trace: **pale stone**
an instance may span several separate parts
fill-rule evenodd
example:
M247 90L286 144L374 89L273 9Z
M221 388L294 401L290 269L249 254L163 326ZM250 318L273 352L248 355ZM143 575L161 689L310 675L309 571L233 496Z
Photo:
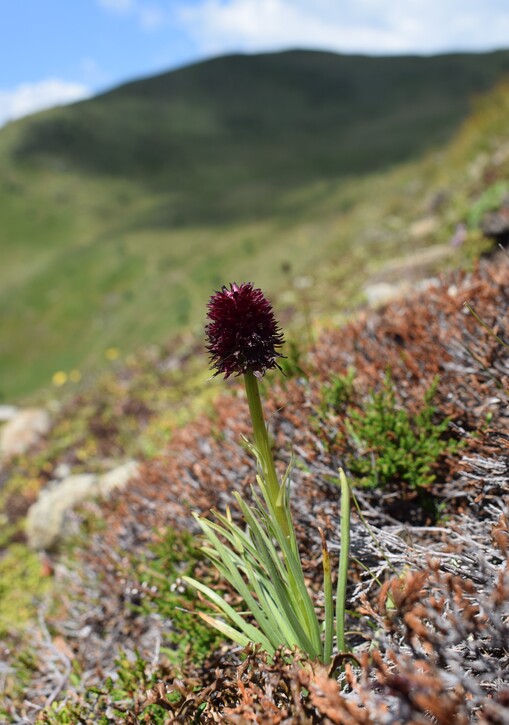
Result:
M396 285L385 282L378 282L367 286L363 291L369 305L375 307L382 305L399 297L402 293L402 285Z
M53 472L54 479L62 480L70 476L72 472L71 466L67 463L63 462L56 465Z
M410 227L410 236L414 239L422 239L431 236L437 229L438 223L436 217L426 217L413 223Z
M64 538L66 533L66 515L78 505L91 498L106 498L112 496L117 491L122 490L133 477L139 472L140 464L134 461L129 461L102 475L90 474L71 475L60 481L54 480L39 495L38 499L29 510L26 523L26 531L29 545L36 549L50 549L56 545L60 539Z
M23 454L43 436L50 430L50 418L48 413L45 409L28 408L19 411L4 425L0 431L0 456L7 459L17 455Z
M98 483L99 493L101 496L108 497L112 495L115 491L124 489L128 482L138 474L140 466L138 462L130 461L116 468L101 476Z
M51 549L62 535L64 529L66 513L88 498L98 494L98 477L94 474L71 475L62 482L53 482L41 492L37 501L29 510L26 523L26 531L29 545L36 549Z
M18 410L18 408L14 406L10 405L2 404L0 407L0 423L4 423L10 420L14 417Z

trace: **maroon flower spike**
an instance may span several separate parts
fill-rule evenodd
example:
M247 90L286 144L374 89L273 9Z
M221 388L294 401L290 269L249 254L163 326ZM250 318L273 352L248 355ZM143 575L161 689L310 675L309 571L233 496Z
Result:
M229 288L225 286L211 297L208 306L208 317L210 321L206 328L211 366L216 369L215 375L224 374L225 379L234 374L238 376L250 371L260 378L268 369L279 367L275 359L283 356L275 349L283 345L284 339L274 316L271 304L265 297L260 289L255 289L251 283L238 284L232 283Z

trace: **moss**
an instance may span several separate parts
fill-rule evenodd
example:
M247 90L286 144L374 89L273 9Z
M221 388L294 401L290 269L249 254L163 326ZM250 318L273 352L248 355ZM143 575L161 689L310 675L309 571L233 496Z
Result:
M211 407L218 394L219 389L217 385L203 386L203 374L199 381L193 377L185 384L185 388L177 388L176 392L179 397L173 401L160 413L155 415L144 430L139 438L139 448L144 457L149 458L158 455L171 439L172 433L192 421L199 415L204 415L211 412Z
M20 646L18 641L11 643L7 637L5 644L9 644L13 653L9 662L10 668L6 671L3 686L3 700L0 698L0 714L1 722L13 722L12 716L12 711L9 706L9 702L14 702L19 703L23 701L26 693L26 689L34 675L39 670L39 664L36 656L33 650L27 647Z
M74 702L68 701L64 703L56 701L40 715L38 721L47 725L73 725L77 723L93 723L99 725L107 725L112 722L145 722L154 725L164 725L168 716L168 708L156 703L145 706L142 702L145 696L167 673L166 669L156 670L136 652L130 657L124 651L115 661L115 673L107 678L101 687L90 687ZM140 719L133 720L133 710Z
M36 613L37 599L43 596L49 589L51 585L51 580L43 575L41 563L38 555L23 544L17 543L12 545L0 560L0 637L15 629L19 630L27 625Z
M180 577L186 574L193 574L202 559L194 538L187 532L166 531L149 549L143 559L132 564L147 596L143 597L140 604L133 606L135 613L147 615L155 613L168 622L164 644L161 648L162 664L154 668L137 650L133 653L121 652L115 661L115 670L100 687L89 687L76 703L67 698L66 703L56 702L42 714L40 721L49 725L67 725L78 722L94 722L100 725L112 722L132 721L133 711L138 718L137 722L145 722L157 725L167 722L168 708L156 701L146 707L142 703L146 695L159 682L171 679L184 670L186 661L198 664L219 647L222 640L217 633L203 622L198 615L201 605L193 591L188 591L181 586ZM80 673L76 671L75 675L79 683Z
M167 645L165 652L170 662L178 666L189 658L195 663L201 661L220 645L222 639L216 631L204 623L198 614L203 608L194 591L184 587L180 577L187 576L196 576L195 571L202 561L203 557L197 546L196 539L187 532L177 532L168 530L150 550L145 560L139 564L140 576L146 584L146 589L154 589L154 596L149 600L145 600L141 606L146 615L155 610L161 617L171 622L171 626L167 634Z

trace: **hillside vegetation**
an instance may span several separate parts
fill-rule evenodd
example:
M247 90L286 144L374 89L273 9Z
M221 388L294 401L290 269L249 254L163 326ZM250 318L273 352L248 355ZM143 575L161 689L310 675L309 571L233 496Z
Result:
M37 178L24 200L48 201L22 217L21 186L10 192L12 220L29 228L37 219L48 240L40 257L21 245L10 256L11 279L5 279L5 309L21 311L26 300L13 294L23 280L34 307L25 308L32 325L26 342L17 316L9 324L33 355L31 385L43 379L38 356L53 346L51 364L76 365L89 343L90 365L113 343L124 349L163 332L170 339L111 362L101 375L54 393L48 407L52 427L31 449L0 464L0 721L55 724L257 723L303 725L455 724L506 725L508 707L509 545L508 364L509 258L496 244L509 238L509 89L503 83L476 100L474 112L446 144L390 170L309 184L288 194L296 210L285 219L221 224L161 233L158 254L168 239L180 239L182 259L190 263L193 235L216 245L193 289L197 317L203 317L211 286L200 292L210 273L221 285L236 276L274 284L274 309L287 334L283 376L276 370L264 377L262 391L279 473L294 459L290 490L306 584L318 613L325 607L319 527L324 531L334 568L341 548L338 467L343 466L364 518L353 511L347 598L347 656L336 674L287 652L270 659L260 652L231 645L198 616L207 607L182 580L192 575L226 596L238 612L248 609L202 556L194 513L229 507L240 524L234 491L250 502L256 466L241 437L250 434L248 408L239 379L211 382L200 335L169 336L176 326L167 309L172 290L155 251L149 277L135 233L126 233L117 261L131 259L135 290L125 296L122 273L105 239L88 247L84 240L100 223L121 224L105 214L115 183L127 224L151 198L145 187L96 173L49 170L49 159L33 157L29 171L7 164L11 181ZM78 474L104 475L134 461L137 473L106 498L69 501L55 538L28 542L27 511L48 492L56 510ZM81 244L65 252L50 210L57 192L80 200L81 222L69 212L65 224L76 224ZM366 283L398 283L409 282L391 302L370 310ZM240 261L231 258L236 231L249 228L267 243ZM59 116L59 111L7 127L0 137L19 150L24 126ZM91 269L108 294L109 316L96 317L104 301L97 287L81 287ZM58 260L69 278L45 289L53 261ZM39 531L49 532L52 516L38 516ZM7 379L28 381L28 374L18 371ZM66 321L50 338L51 325ZM83 295L83 307L70 305Z
M396 234L426 213L423 180L431 167L411 163L450 139L478 97L509 73L509 53L400 58L372 58L297 51L279 54L220 58L150 79L134 82L93 99L10 124L0 132L0 399L11 401L50 383L54 372L97 368L110 346L127 352L144 343L159 341L202 320L202 299L226 279L254 279L268 290L293 294L293 281L313 269L314 290L307 301L316 311L325 311L333 294L337 307L360 300L361 282L375 259L391 258L398 246L408 252L441 240L441 234L415 239ZM386 169L407 161L407 169L387 176Z
M3 585L0 594L4 646L0 650L4 692L0 712L6 722L75 723L255 723L303 725L338 725L344 722L378 725L389 712L394 725L468 723L503 725L507 722L509 577L508 572L507 356L499 328L509 309L509 261L503 254L473 273L451 273L418 294L361 317L347 326L326 329L310 350L301 345L299 365L265 381L264 396L280 473L295 455L291 495L307 582L318 610L323 606L319 527L324 529L334 560L341 545L337 464L343 464L369 526L353 514L348 597L348 643L353 655L339 680L317 664L300 666L298 657L288 654L272 659L224 641L197 617L205 605L181 580L186 575L197 576L223 595L226 585L200 554L193 511L209 517L210 508L231 506L235 518L234 490L250 501L255 466L241 438L249 432L248 413L240 382L178 429L173 424L169 443L161 446L166 421L157 417L157 407L180 382L168 375L168 351L117 371L106 383L73 400L61 412L47 441L6 469L10 497L4 503L4 516L14 518L64 462L75 472L109 465L158 432L160 444L125 490L106 501L91 501L67 515L66 538L51 552L28 552L18 531L0 561ZM481 318L499 332L497 338L465 312L464 303L472 299ZM228 589L229 601L242 612L247 607ZM22 631L20 625L28 616L31 626ZM24 479L23 495L15 487Z

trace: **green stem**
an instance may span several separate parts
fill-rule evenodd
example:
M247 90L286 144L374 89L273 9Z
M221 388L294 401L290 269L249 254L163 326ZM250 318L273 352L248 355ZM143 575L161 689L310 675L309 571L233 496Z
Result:
M280 489L280 485L275 466L262 408L258 381L252 371L248 371L244 375L245 386L253 428L255 446L260 456L263 468L262 472L267 485L267 491L271 507L275 514L288 539L290 535L284 493Z
M340 470L341 496L341 544L338 577L336 605L336 616L337 646L340 653L346 652L345 631L346 595L348 575L349 548L350 544L350 492L348 482L342 469Z
M330 559L325 537L323 530L319 527L319 531L322 543L322 556L324 580L324 612L325 626L323 656L323 663L327 665L331 662L333 646L333 604L332 583Z

